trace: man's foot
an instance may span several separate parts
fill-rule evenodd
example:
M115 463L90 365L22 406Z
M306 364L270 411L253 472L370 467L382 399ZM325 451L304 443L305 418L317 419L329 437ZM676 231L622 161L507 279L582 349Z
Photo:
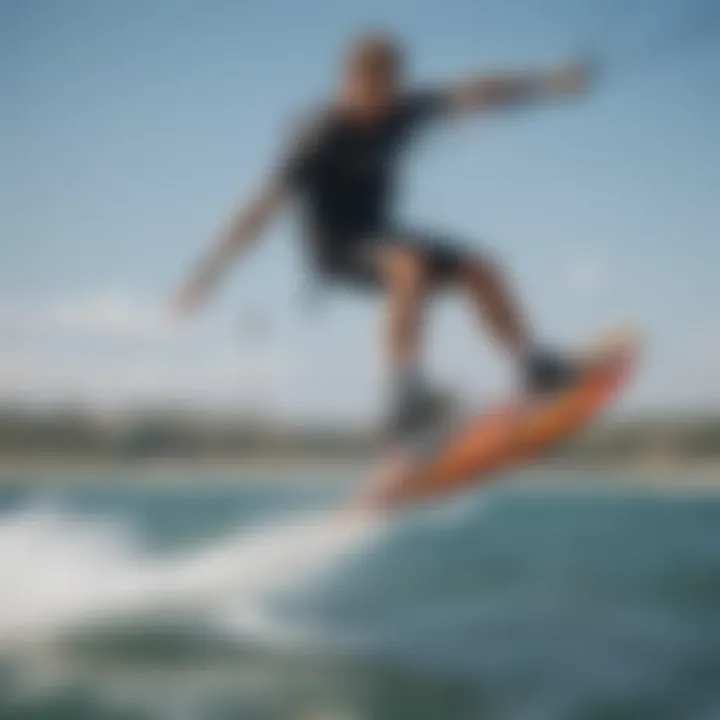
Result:
M527 392L536 395L545 395L562 391L574 383L579 377L581 369L577 360L561 354L545 351L535 351L526 358L524 369L524 376L525 388Z
M391 438L401 441L407 441L430 432L439 427L450 413L453 404L452 399L449 395L423 387L417 387L412 392L403 394L396 403L391 413L388 425L388 433Z

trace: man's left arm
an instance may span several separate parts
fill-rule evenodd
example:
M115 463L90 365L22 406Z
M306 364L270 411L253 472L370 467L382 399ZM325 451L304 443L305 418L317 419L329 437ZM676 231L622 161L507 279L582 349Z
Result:
M441 90L442 102L448 111L481 111L516 106L532 102L580 94L588 89L591 77L590 68L586 63L570 62L537 72L505 72L468 78L449 85Z

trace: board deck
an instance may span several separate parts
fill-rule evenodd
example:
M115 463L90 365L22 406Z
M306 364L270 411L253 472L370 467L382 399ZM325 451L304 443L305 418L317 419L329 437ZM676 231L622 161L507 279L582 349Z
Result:
M519 465L552 449L586 425L615 398L628 379L638 357L640 343L638 333L633 331L615 331L597 337L580 357L584 371L573 386L551 397L540 399L520 398L514 402L498 405L472 419L448 441L421 476L385 501L383 509L417 503L435 496L443 496L488 478L493 472Z

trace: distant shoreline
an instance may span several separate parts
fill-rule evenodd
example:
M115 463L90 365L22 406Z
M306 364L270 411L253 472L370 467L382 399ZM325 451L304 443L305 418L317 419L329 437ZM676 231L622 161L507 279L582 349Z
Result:
M0 458L0 486L27 482L55 484L71 477L74 482L102 482L105 476L119 474L128 475L133 485L165 479L169 483L205 482L222 481L242 485L268 482L301 485L318 482L342 482L350 479L361 479L372 470L375 458L284 457L278 458L181 459L177 458L123 459L57 456ZM607 460L551 458L507 471L515 475L528 471L556 472L558 476L548 481L553 484L569 482L567 476L582 472L591 474L601 471L612 471L612 482L626 482L645 484L681 484L688 483L720 486L720 460Z
M89 479L93 476L119 473L130 474L142 479L165 476L171 476L179 481L200 476L206 479L233 477L238 483L243 484L254 481L290 482L293 476L301 475L297 482L306 482L308 474L323 476L348 475L370 470L373 459L297 458L204 459L153 458L149 459L80 458L63 456L45 456L40 458L34 457L0 458L0 486L12 480L12 476L34 475L38 473L59 476L76 475L78 480Z

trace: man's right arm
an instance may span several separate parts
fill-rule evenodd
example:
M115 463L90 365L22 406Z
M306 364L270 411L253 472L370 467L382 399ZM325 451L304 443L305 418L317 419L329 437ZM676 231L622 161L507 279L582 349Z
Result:
M187 314L195 310L219 281L231 262L235 260L258 237L269 221L283 205L289 193L287 185L282 179L274 179L234 214L215 242L182 284L174 302L175 309L181 314Z

